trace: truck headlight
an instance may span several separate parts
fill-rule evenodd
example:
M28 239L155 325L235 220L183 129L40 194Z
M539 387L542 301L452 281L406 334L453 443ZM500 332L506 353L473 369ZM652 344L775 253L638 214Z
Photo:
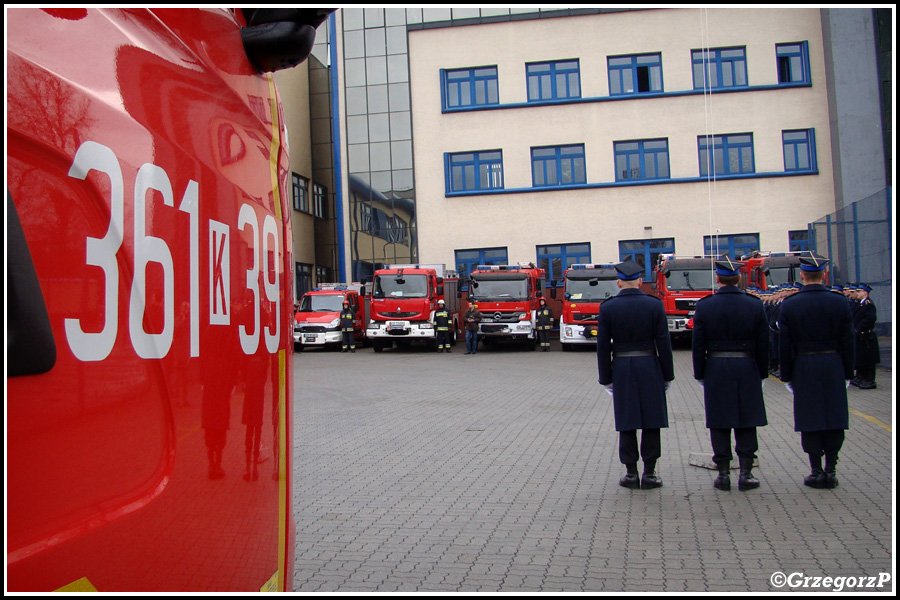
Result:
M340 318L335 318L330 322L329 326L332 328L339 328L340 322Z

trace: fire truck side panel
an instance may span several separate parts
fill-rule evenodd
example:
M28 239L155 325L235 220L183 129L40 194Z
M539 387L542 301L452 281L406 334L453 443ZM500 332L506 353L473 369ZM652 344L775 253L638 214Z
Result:
M291 279L290 224L285 195L288 167L280 106L271 77L257 74L243 53L239 23L231 12L219 9L14 9L7 12L8 194L21 224L44 300L57 357L48 371L7 378L7 586L10 591L93 589L105 592L291 589L293 537L290 513Z

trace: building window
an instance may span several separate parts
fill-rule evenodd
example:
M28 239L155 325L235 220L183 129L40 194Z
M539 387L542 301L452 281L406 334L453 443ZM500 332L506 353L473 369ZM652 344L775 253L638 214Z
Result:
M584 144L578 145L531 148L531 155L533 174L533 187L559 186L586 183Z
M309 180L295 173L292 173L293 205L293 209L299 211L308 213L310 211L309 202L309 194L308 190L309 186Z
M698 136L698 142L700 165L700 176L707 176L711 173L718 175L728 175L754 173L753 139L752 134L731 134L718 136ZM713 152L708 151L712 148Z
M590 243L578 243L576 244L565 244L537 246L538 267L545 269L547 280L555 281L557 287L562 287L564 283L564 276L565 270L574 264L591 263Z
M610 96L623 95L663 91L661 55L656 54L610 57L608 61L609 83Z
M666 139L657 140L643 140L619 142L614 142L614 147L616 170L616 181L666 179L670 177L669 170L668 143Z
M783 143L784 165L785 171L806 171L816 169L814 146L814 130L810 129L804 130L793 130L783 131Z
M799 43L781 44L776 45L776 51L778 78L779 84L800 83L810 83L809 69L808 42L804 41Z
M694 89L720 89L747 86L746 55L745 48L722 48L692 51L693 77Z
M498 72L495 66L453 70L442 70L444 104L444 108L456 108L472 106L483 106L499 104L498 83Z
M451 192L503 189L503 176L502 153L499 149L488 151L448 154L446 166L449 177L447 189Z
M581 98L580 85L579 60L572 60L526 64L528 102L576 98Z
M675 250L675 245L674 238L660 238L658 239L628 240L619 242L619 258L621 261L632 260L642 266L644 270L643 278L647 281L651 281L653 267L657 264L659 255L665 253L674 254Z
M297 300L305 293L311 290L313 286L312 276L313 272L313 265L302 263L295 263L295 276L297 295Z
M805 230L788 231L789 239L789 251L794 252L810 251L809 234L808 230L804 229Z
M326 208L327 188L317 183L313 183L313 214L317 217L322 218L326 218Z
M316 285L321 285L324 283L332 283L332 278L331 274L332 270L330 268L316 265L315 269L316 277Z
M704 251L706 255L719 256L726 255L735 260L739 260L743 256L748 256L760 250L759 241L759 233L755 234L725 234L713 236L704 236Z
M455 250L455 256L456 268L463 290L468 289L468 281L470 273L476 269L479 265L508 265L508 252L506 247L497 247L495 248L486 248L459 250Z

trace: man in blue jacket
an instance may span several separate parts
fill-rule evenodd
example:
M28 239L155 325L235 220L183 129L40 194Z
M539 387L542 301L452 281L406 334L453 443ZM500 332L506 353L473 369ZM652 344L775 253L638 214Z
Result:
M805 478L804 484L810 487L831 489L838 486L835 468L844 439L844 432L849 426L849 413L846 389L853 376L855 363L854 331L850 305L847 299L832 293L823 284L827 259L812 255L800 259L803 288L783 302L778 322L780 335L779 344L781 379L793 394L795 430L801 433L802 448L809 456L811 474ZM825 458L824 472L821 464L823 454Z
M620 293L601 304L598 320L597 349L599 381L613 397L616 428L619 434L619 459L626 467L626 475L619 482L623 487L648 489L662 486L662 480L655 474L655 466L661 455L660 429L668 427L666 391L674 376L673 357L664 309L661 300L645 294L640 290L642 267L631 260L616 265ZM642 457L644 464L643 478L638 477L637 462ZM639 451L637 432L642 429Z
M730 470L733 457L730 446L732 428L740 467L738 486L741 491L759 487L759 480L752 475L752 467L758 447L757 427L768 425L761 385L768 377L769 343L768 319L761 301L739 289L741 263L726 256L714 262L719 287L716 293L698 301L693 321L692 348L694 378L703 385L706 421L719 474L714 483L715 489L730 490Z

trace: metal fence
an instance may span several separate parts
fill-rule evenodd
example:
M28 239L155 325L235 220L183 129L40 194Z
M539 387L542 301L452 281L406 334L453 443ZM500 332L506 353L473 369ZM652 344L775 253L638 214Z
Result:
M866 283L873 288L870 297L877 307L878 321L876 328L882 348L882 368L891 365L893 292L892 271L893 252L892 245L892 199L892 188L885 189L814 222L809 227L811 249L831 260L831 281L840 284Z

